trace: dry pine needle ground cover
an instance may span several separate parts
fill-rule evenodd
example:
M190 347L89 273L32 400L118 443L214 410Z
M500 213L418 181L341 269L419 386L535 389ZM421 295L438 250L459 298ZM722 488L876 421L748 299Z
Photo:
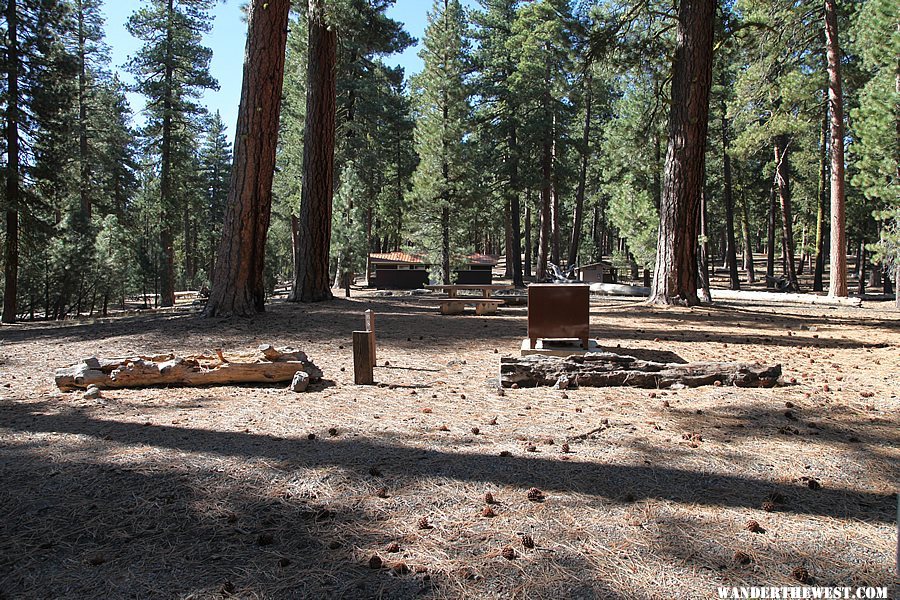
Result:
M673 598L711 598L719 585L796 585L804 570L813 585L895 586L896 488L900 480L899 313L876 303L861 309L724 304L698 309L651 309L632 301L594 299L591 330L601 345L645 357L679 360L758 360L783 363L786 385L773 389L702 388L673 391L607 389L498 391L495 378L500 354L516 352L526 329L524 308L505 308L497 317L439 316L434 303L419 298L362 296L320 305L272 304L268 313L250 321L202 321L192 314L162 314L60 324L26 324L0 329L0 507L0 597L5 598ZM55 391L52 369L91 355L252 349L262 342L300 347L325 371L325 381L301 395L279 386L107 390L99 400ZM352 386L350 331L361 328L367 307L378 312L378 387Z

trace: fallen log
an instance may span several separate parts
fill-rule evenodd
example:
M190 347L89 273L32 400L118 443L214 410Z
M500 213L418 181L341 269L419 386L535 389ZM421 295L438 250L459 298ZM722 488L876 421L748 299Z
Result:
M305 371L313 382L321 379L322 371L302 352L289 349L279 350L269 345L260 345L256 354L248 355L237 354L227 358L219 350L215 356L202 355L179 357L172 354L101 359L96 357L90 357L73 366L57 369L55 373L55 383L60 390L67 391L87 388L92 385L103 388L143 387L161 385L201 386L208 385L224 385L242 383L267 383L290 382L298 371Z
M759 302L782 303L805 304L831 306L840 306L861 307L862 299L858 297L836 297L813 294L735 290L711 289L712 300L741 300Z
M648 297L650 294L650 288L648 287L627 285L623 284L603 283L594 283L590 285L590 292L599 295L618 296L641 297Z
M738 290L710 289L713 302L717 300L735 300L753 302L807 304L816 305L861 307L862 299L858 297L844 298L812 294ZM594 283L589 287L594 295L611 296L646 297L650 295L650 288L646 287L606 283Z
M758 363L723 362L663 363L640 360L630 356L611 353L596 353L584 355L573 355L566 358L534 355L521 357L501 357L500 362L500 382L503 387L535 387L540 386L579 387L630 386L644 388L693 387L717 384L741 387L774 387L781 375L781 365L766 365Z

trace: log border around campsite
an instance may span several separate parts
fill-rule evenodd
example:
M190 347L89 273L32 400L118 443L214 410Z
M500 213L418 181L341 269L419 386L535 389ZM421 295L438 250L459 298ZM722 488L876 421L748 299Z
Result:
M692 387L716 384L741 387L773 387L777 385L782 372L781 364L767 365L759 363L723 362L665 363L640 360L630 356L610 353L583 354L563 358L547 356L500 357L500 385L506 388L514 386L523 387L553 386L590 387L627 386L646 388Z

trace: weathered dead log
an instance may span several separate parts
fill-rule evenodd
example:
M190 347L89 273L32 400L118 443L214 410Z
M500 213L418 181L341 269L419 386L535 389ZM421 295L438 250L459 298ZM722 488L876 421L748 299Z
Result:
M633 357L611 353L597 353L581 356L557 357L534 355L522 357L502 357L500 361L500 382L503 387L510 387L515 384L521 387L554 386L558 383L572 387L581 386L593 387L626 386L645 388L695 387L705 385L713 385L718 381L722 385L742 387L774 387L781 375L781 365L766 365L758 363L725 362L663 363L639 360Z
M102 388L142 387L160 385L183 385L190 386L290 382L297 371L305 371L313 382L322 378L322 371L302 352L288 349L278 350L270 345L260 345L256 354L248 355L236 354L225 359L220 350L213 356L204 355L179 357L172 354L101 359L90 357L73 366L55 370L55 383L61 391L69 391L95 385Z

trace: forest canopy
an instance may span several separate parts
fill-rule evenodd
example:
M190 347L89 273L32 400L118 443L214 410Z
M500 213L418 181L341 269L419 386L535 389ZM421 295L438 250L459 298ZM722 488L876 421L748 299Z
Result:
M390 0L313 0L294 4L289 17L270 203L261 280L266 295L298 278L298 248L303 248L303 202L329 229L318 280L337 283L348 273L364 274L369 253L399 251L421 255L433 266L432 281L449 282L459 262L472 253L506 255L506 276L516 283L546 276L548 261L560 265L608 261L638 281L657 266L661 206L665 206L667 148L672 151L671 116L681 100L673 95L673 63L688 25L673 3L554 0L434 0L423 38L417 41L388 12ZM2 107L4 322L109 311L130 302L171 307L178 291L211 288L229 199L233 152L222 117L201 104L202 91L218 86L209 69L214 50L204 45L215 0L142 0L126 25L139 44L127 67L135 82L125 85L112 66L104 33L102 0L5 0L2 4ZM732 289L759 279L799 288L799 274L814 272L814 291L829 281L830 236L871 273L859 273L860 285L883 285L900 266L900 71L900 7L890 0L835 2L739 0L716 5L699 227L691 242L708 268L726 268ZM318 59L309 64L315 23L334 35L333 170L324 193L307 177L309 143L307 109ZM392 65L391 57L417 42L424 68L415 74ZM138 116L125 97L138 92L147 104ZM844 214L830 220L833 193L841 194ZM765 273L754 272L753 256L766 255ZM297 299L326 299L322 294L296 290ZM826 38L827 7L832 11L834 36ZM323 197L329 210L313 210Z

